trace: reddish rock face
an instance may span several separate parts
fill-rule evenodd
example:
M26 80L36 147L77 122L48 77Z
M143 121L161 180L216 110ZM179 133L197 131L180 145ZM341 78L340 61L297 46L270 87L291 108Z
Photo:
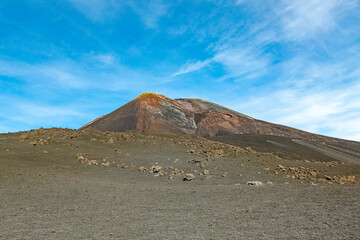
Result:
M122 131L137 130L143 132L152 133L175 134L195 134L196 130L196 125L194 119L194 113L173 100L158 94L149 93L145 93L116 110L89 123L81 128L91 127L101 131Z
M253 118L216 104L199 99L177 99L173 100L162 95L153 93L144 93L128 103L112 112L104 116L98 118L82 127L83 128L91 127L103 131L120 131L137 130L143 132L169 134L186 134L202 136L214 136L218 135L247 133L269 135L283 136L297 138L308 138L312 137L321 138L320 136L285 126L270 123L259 120Z
M213 103L198 99L177 99L173 100L162 95L151 93L145 93L116 110L85 125L81 129L91 127L101 131L124 131L135 130L148 133L173 134L184 134L201 136L205 137L232 134L238 134L247 133L252 134L280 136L303 140L309 142L326 145L334 149L340 148L348 154L356 155L360 157L359 148L359 143L356 142L322 136L292 128L255 119L232 110Z

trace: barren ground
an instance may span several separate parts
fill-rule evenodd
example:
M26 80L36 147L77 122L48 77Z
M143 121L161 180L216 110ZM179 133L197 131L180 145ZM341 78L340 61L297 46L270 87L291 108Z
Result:
M284 155L280 158L276 154L256 152L250 148L246 149L200 138L185 136L144 135L137 133L104 133L91 130L81 131L59 129L41 130L0 135L0 239L279 239L358 239L360 231L360 190L359 186L360 168L359 164L343 164L335 162L316 162ZM262 186L249 186L247 181L262 181ZM185 175L190 173L196 178L191 181L183 181Z

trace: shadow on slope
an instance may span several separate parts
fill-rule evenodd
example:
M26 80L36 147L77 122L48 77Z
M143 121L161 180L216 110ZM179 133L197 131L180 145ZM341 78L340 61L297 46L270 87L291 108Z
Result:
M305 159L315 161L327 162L334 161L339 161L349 163L360 163L360 161L357 157L346 154L343 152L318 144L311 143L293 139L286 137L266 135L244 134L233 134L231 135L227 135L211 137L210 140L218 141L237 146L244 148L249 147L259 152L271 152L277 154L279 157L289 159L301 160Z

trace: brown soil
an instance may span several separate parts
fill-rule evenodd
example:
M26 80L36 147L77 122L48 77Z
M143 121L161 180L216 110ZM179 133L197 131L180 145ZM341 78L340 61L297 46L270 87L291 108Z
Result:
M273 153L260 152L254 147L240 147L197 137L141 134L134 132L118 133L97 131L90 129L80 131L61 129L41 129L32 131L0 135L0 239L229 239L356 239L359 233L360 197L360 165L335 162L309 161L300 157L295 159L288 155L279 156Z

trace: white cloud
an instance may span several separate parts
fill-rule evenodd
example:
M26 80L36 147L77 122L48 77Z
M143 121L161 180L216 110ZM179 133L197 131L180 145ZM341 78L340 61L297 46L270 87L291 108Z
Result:
M344 5L344 1L336 0L305 0L307 1L299 0L286 0L285 2L286 6L284 10L280 12L282 16L282 25L284 29L286 36L291 40L300 40L313 37L316 35L326 32L332 28L336 26L338 10Z
M105 65L110 65L114 63L115 59L115 57L111 55L107 54L103 55L98 55L94 57L99 60L99 61Z
M241 76L243 79L250 78L254 78L260 75L264 74L264 70L268 67L268 62L267 58L263 54L259 53L253 48L232 48L234 49L229 49L219 52L214 56L213 61L221 64L227 69L228 73L225 77L237 77Z
M86 84L84 80L78 77L79 73L79 69L74 69L74 64L68 61L64 61L48 63L44 64L30 64L22 62L14 61L0 61L0 75L4 76L17 78L35 85L41 83L46 85L58 88L83 88Z
M196 71L204 67L212 61L213 60L207 59L203 61L190 61L180 67L180 69L175 73L171 76L174 77L180 75L181 75Z
M147 1L143 0L135 1L127 1L105 0L67 0L72 3L75 8L89 19L93 21L104 21L115 17L119 15L122 8L126 7L130 7L139 17L143 22L146 27L151 28L155 28L157 25L158 19L166 14L169 7L169 4L161 0L157 0Z
M358 61L354 62L354 58L350 58L340 63L322 63L321 69L315 67L315 71L310 70L306 72L307 66L306 62L294 69L290 74L290 79L286 79L288 68L301 60L297 59L288 62L289 66L285 63L280 66L284 68L284 74L279 76L279 81L267 86L266 90L263 90L262 95L258 94L252 98L248 98L244 103L237 106L233 106L236 110L257 118L294 127L308 131L337 137L355 140L360 140L360 124L359 120L360 112L360 75L355 66ZM240 98L238 101L243 102Z
M170 6L169 4L165 4L165 2L161 0L153 0L151 1L130 1L129 4L136 13L137 13L144 23L146 27L150 28L154 28L157 27L158 19L166 14Z
M224 66L227 72L227 73L222 79L237 77L241 77L244 79L249 79L254 78L260 75L265 74L266 69L269 63L267 57L263 54L259 53L252 48L245 48L237 47L239 48L222 49L217 52L212 58L201 61L200 60L196 61L189 61L180 67L178 71L172 75L172 77L196 71L212 63L218 63Z
M109 53L105 54L95 54L94 52L90 52L90 53L84 55L82 60L87 63L94 64L98 67L108 67L114 64L116 60L116 57L112 54Z
M7 117L0 120L0 132L16 131L23 130L29 130L30 128L49 127L58 127L65 126L78 127L73 125L74 118L81 119L86 119L88 116L80 110L78 105L70 104L59 106L46 104L46 103L35 102L35 100L27 100L9 96L0 96L1 101L7 102L7 106L1 106L1 112Z
M116 13L116 12L121 6L118 1L112 0L67 0L72 3L76 9L86 16L89 19L93 21L102 21L108 18L114 17Z
M235 0L235 5L239 5L245 2L243 1L245 0Z

